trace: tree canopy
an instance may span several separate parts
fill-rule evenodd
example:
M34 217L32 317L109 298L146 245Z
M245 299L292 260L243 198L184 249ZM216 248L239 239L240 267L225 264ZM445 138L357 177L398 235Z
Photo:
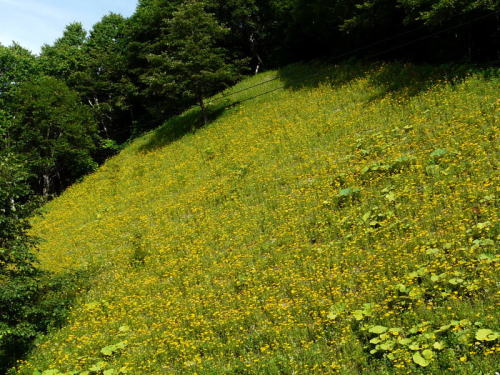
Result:
M222 26L213 15L205 11L205 5L199 1L193 0L183 4L166 24L165 38L159 42L163 47L161 54L149 54L148 59L153 67L151 73L146 74L144 78L148 85L162 95L173 98L178 97L184 98L188 101L195 100L200 106L205 124L209 121L205 102L205 98L223 88L229 83L235 81L238 74L238 66L231 57L230 52L217 44L221 40L229 33L229 29Z
M69 89L64 82L53 77L42 77L32 82L26 82L16 88L15 99L11 104L13 113L15 117L8 135L12 149L27 158L31 172L38 177L34 184L40 194L47 195L67 185L68 181L73 181L80 176L91 171L96 166L91 156L96 146L96 129L95 122L89 109L81 103L77 93Z

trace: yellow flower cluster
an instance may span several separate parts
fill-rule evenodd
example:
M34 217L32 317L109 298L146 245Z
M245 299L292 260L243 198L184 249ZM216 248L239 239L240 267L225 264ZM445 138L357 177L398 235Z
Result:
M36 370L84 371L103 360L108 368L127 374L351 374L413 373L418 367L410 360L387 361L370 357L368 347L349 320L327 318L332 305L342 304L352 312L366 303L379 303L427 259L430 248L445 254L435 267L452 272L481 254L494 255L498 177L496 169L498 122L500 116L499 79L472 75L456 82L430 80L401 82L395 87L384 81L391 69L402 69L425 76L425 69L411 66L310 66L295 66L284 70L282 79L233 96L234 101L245 100L285 83L288 88L227 107L222 115L209 126L175 140L162 139L171 124L136 141L92 175L46 206L45 217L34 222L34 233L44 240L39 251L42 267L60 273L83 269L93 273L92 288L81 293L65 327L47 334L18 372L31 375ZM437 302L423 298L407 320L441 322L471 318L493 328L499 318L494 302L496 261L480 274L480 292L471 297L457 293ZM496 370L495 347L472 354L474 347L449 346L435 372L461 374ZM388 306L376 316L390 327L403 326L400 308ZM294 71L324 71L324 79L313 82L286 79ZM234 90L255 85L278 74L272 71L242 82ZM100 349L123 341L128 345L112 355L104 357Z

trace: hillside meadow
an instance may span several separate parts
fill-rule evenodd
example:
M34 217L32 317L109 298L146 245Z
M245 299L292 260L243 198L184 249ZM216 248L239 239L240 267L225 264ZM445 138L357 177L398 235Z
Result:
M201 128L196 108L166 122L162 127L136 140L97 171L47 205L43 217L34 219L33 233L42 239L39 251L41 268L62 275L80 272L86 276L66 324L38 340L36 347L15 373L22 375L50 374L193 374L204 375L241 374L493 374L498 368L499 335L498 288L498 130L500 115L500 76L496 69L353 63L337 65L320 63L300 64L252 77L212 99L210 125Z

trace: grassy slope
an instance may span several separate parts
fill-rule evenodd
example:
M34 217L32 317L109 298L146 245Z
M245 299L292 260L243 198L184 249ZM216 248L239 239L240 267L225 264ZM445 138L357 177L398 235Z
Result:
M486 328L498 329L494 302L496 262L478 255L494 253L495 228L496 138L500 110L498 79L477 74L451 84L436 70L396 65L327 67L319 65L296 65L279 72L269 72L240 83L233 92L281 74L281 79L231 97L240 101L284 84L289 88L217 110L217 118L209 127L181 134L190 127L196 111L189 112L138 140L92 175L47 206L45 218L36 222L34 231L44 239L40 254L43 267L60 273L82 268L97 273L93 284L74 307L67 326L44 338L19 373L31 374L34 369L85 370L100 361L107 361L106 368L133 374L226 374L429 373L491 373L496 369L495 342L474 340L478 328L465 321L435 335L422 336L453 320L467 319ZM411 357L417 352L400 343L388 351L369 354L375 334L365 331L375 325L402 328L389 335L420 340L420 353L439 341L445 348L428 355L430 364L425 368L415 364ZM102 355L101 348L121 342L127 345L112 356ZM360 188L360 197L338 198L341 188ZM429 281L431 275L443 274L441 281ZM430 156L437 149L446 149L445 155ZM367 302L365 317L358 311ZM411 273L426 266L419 276ZM312 74L316 80L300 80Z

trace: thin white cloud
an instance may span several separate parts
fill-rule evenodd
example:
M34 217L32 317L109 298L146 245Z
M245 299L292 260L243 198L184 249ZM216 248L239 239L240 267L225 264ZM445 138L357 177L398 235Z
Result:
M61 8L44 4L38 1L28 0L18 1L20 0L0 0L0 7L3 4L9 6L12 10L16 11L20 11L35 15L54 19L63 20L67 19L72 17L72 15L63 9Z

